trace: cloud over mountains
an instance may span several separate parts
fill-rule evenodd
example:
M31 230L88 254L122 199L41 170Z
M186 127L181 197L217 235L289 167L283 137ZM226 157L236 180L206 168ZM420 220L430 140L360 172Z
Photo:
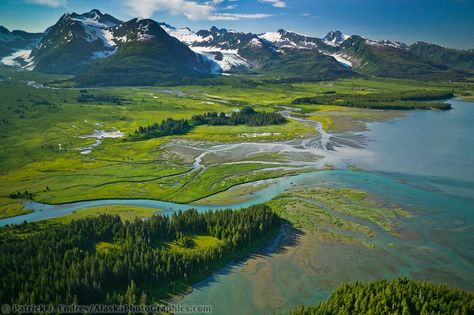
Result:
M220 12L220 6L226 2L237 2L235 1L214 0L201 3L196 1L186 0L130 0L125 3L131 10L132 15L146 18L150 18L156 12L167 12L173 15L182 15L191 20L208 20L215 21L249 19L257 19L269 17L272 15L271 14L261 13L238 13ZM271 3L280 4L281 0L265 0L265 2L271 1ZM222 9L234 9L236 5L227 5Z

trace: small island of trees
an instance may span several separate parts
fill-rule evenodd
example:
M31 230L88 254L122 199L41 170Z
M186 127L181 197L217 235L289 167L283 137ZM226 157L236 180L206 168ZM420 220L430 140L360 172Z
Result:
M219 126L227 126L246 125L250 127L283 124L287 122L286 118L285 118L278 113L270 112L257 112L251 106L246 106L241 111L232 113L231 115L227 115L224 113L210 112L192 116L191 120L183 119L178 120L170 118L168 118L160 123L156 123L152 125L138 127L134 135L131 136L132 139L146 139L174 135L180 135L185 134L190 131L193 127L202 125Z

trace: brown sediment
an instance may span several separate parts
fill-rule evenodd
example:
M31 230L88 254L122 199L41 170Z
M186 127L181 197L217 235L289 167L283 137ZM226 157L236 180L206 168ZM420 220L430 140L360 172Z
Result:
M405 117L407 113L402 111L363 109L349 109L351 110L337 111L331 111L317 112L318 115L322 115L330 117L333 121L333 125L329 131L336 133L351 131L366 131L367 129L366 123L377 122L381 122L397 118Z

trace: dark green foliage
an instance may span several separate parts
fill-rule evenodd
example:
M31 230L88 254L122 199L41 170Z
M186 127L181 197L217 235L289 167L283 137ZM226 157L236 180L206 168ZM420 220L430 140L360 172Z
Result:
M389 281L384 280L370 283L357 282L350 284L344 284L332 293L328 300L324 301L316 306L305 307L301 306L291 311L291 315L339 314L444 314L474 314L474 294L442 285L438 285L427 282L422 282L402 278Z
M454 96L452 92L440 91L408 91L406 92L378 93L373 93L365 95L343 94L325 94L317 96L298 98L292 101L293 104L309 104L334 105L360 108L383 109L401 110L416 109L434 109L447 110L451 109L450 103L441 103L427 102L430 101L448 99Z
M272 75L276 78L284 79L285 82L298 81L312 81L331 80L339 78L355 76L355 72L336 61L333 57L322 54L315 50L283 49L284 53L280 54L277 58L270 60L262 67L261 71L265 74Z
M86 89L84 94L82 91L81 94L77 97L77 101L80 103L113 103L119 105L123 103L125 101L121 96L117 95L99 94L100 95L88 94Z
M468 74L451 68L447 65L434 62L424 56L416 54L409 49L398 47L394 47L383 45L374 45L367 43L365 39L359 36L352 36L340 46L340 52L350 57L354 65L354 69L361 73L373 76L397 78L402 78L433 81L436 80L442 81L451 80L463 80Z
M175 120L171 118L164 120L159 124L156 123L150 126L143 127L141 126L136 130L136 134L132 138L146 139L172 135L178 135L187 133L193 126L206 125L220 126L223 125L235 125L260 126L280 124L287 122L287 120L278 113L256 112L251 106L246 106L239 112L235 112L228 116L224 113L211 112L199 115L194 115L190 121L183 119L179 120Z
M277 113L260 112L256 112L252 107L246 105L241 111L232 113L230 116L226 116L225 113L210 112L202 115L196 115L192 117L192 121L196 124L204 124L217 126L220 125L238 125L257 126L274 125L286 123L286 119Z
M34 194L26 190L22 192L20 191L13 193L9 194L9 198L14 199L31 199L34 195Z
M140 126L136 131L140 138L154 138L172 135L184 134L189 131L191 127L187 120L183 119L177 120L170 118L165 119L160 124L156 123L152 125L144 127Z
M79 220L66 225L55 225L23 237L15 237L13 233L0 233L0 302L13 304L68 303L77 303L82 304L103 302L112 303L129 303L149 294L148 290L167 290L179 281L187 283L193 275L208 273L210 267L223 260L225 256L241 248L245 248L266 235L278 226L280 221L267 205L257 205L237 211L227 210L223 211L199 213L195 210L175 213L169 216L154 216L148 220L137 220L133 222L122 222L118 216L105 215L98 217ZM178 239L190 246L184 235L207 234L222 240L220 245L209 249L197 251L170 251L163 247L164 242ZM109 242L115 244L114 249L106 252L96 251L94 246L99 242Z
M435 63L442 64L446 65L454 69L466 71L474 71L474 51L452 49L443 47L438 45L421 42L417 42L409 47L409 50L413 53L419 56L429 60Z

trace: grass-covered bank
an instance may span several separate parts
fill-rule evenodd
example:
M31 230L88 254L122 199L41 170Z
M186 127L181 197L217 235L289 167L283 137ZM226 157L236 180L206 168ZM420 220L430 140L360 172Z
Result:
M83 209L71 213L57 218L48 220L48 222L55 223L69 223L73 221L89 217L95 217L106 214L119 216L123 221L132 221L136 219L148 219L152 216L160 211L159 209L134 206L120 205L114 205L112 206L101 206Z

